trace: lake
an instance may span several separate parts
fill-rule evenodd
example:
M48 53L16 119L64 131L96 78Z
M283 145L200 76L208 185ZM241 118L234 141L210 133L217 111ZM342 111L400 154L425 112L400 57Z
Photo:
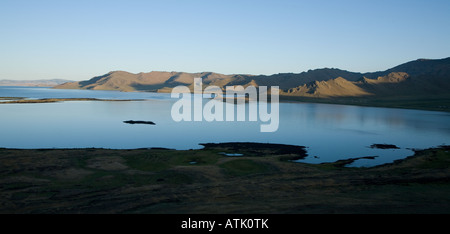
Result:
M46 88L22 87L0 87L0 97L57 98L133 99L137 101L76 101L52 103L26 104L0 104L0 147L11 148L84 148L90 147L101 148L126 149L160 147L178 149L195 149L202 148L199 143L240 142L278 143L306 146L309 156L300 162L314 163L329 162L343 159L377 155L376 159L363 159L355 161L351 166L372 166L391 162L413 154L412 149L428 148L450 143L450 113L414 110L305 103L280 103L280 115L278 132L260 133L261 121L253 122L175 122L171 117L171 107L179 99L172 99L169 94L134 92L77 90L61 90ZM371 144L394 144L401 149L370 149ZM156 125L124 124L124 120L134 120L153 121ZM240 152L226 152L234 155Z

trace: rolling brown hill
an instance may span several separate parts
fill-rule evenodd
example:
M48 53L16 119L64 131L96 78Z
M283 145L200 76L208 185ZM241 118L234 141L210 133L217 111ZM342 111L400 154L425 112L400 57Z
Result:
M280 95L299 97L323 98L342 97L389 97L404 96L416 97L434 95L447 95L450 88L450 58L436 60L422 59L409 62L384 71L369 73L358 73L332 68L318 69L300 73L282 73L268 76L262 75L227 75L210 72L193 73L177 72L152 72L135 74L123 71L116 71L84 81L67 83L54 87L60 89L81 89L104 90L137 91L164 92L170 92L172 88L181 85L193 87L194 78L202 78L204 86L215 85L223 88L230 85L279 86L281 91Z
M308 84L305 84L296 88L290 89L286 92L283 92L284 95L290 95L310 97L326 98L331 97L346 97L363 96L372 95L372 94L359 87L356 82L349 81L341 77L340 77L326 81L315 81Z
M101 76L98 76L86 81L74 82L67 83L54 87L60 89L81 89L104 90L136 91L146 91L155 92L169 90L171 90L166 88L172 88L181 85L189 86L193 84L194 78L202 78L204 84L215 85L222 87L235 80L239 79L239 75L225 75L209 72L196 73L174 72L161 72L155 71L147 73L141 73L135 74L123 71L113 71Z

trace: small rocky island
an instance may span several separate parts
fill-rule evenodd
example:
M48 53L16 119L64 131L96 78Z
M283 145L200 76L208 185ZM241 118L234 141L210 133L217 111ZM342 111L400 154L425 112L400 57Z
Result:
M370 147L370 148L375 149L401 149L397 146L392 144L372 144Z
M142 124L151 125L155 125L155 123L151 121L141 121L127 120L128 121L123 121L124 123L129 124Z

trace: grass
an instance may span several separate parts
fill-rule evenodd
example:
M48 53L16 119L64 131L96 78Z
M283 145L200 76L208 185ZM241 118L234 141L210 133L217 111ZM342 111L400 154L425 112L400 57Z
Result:
M218 160L218 159L222 157L217 153L212 152L208 151L183 151L186 153L182 154L178 154L172 158L171 163L174 165L178 165L182 166L184 165L199 166L212 165L216 164ZM195 164L191 164L191 162L195 162Z
M81 184L85 187L95 189L115 189L120 188L126 186L133 186L137 187L146 185L165 184L183 184L191 182L191 178L187 175L175 172L165 171L157 174L133 174L106 172L97 172L84 178L75 184Z
M431 183L427 184L415 183L409 183L401 185L394 185L390 184L386 185L374 186L367 187L361 190L350 191L346 196L351 196L358 200L364 202L368 205L372 203L377 204L383 204L384 208L382 209L371 206L366 209L366 213L381 214L398 213L398 209L402 209L402 214L414 213L427 214L448 214L448 204L450 204L450 184L446 183ZM422 206L421 204L427 204Z
M165 156L164 156L157 154L150 154L146 153L146 154L139 155L135 155L124 157L126 161L126 164L131 168L138 170L144 171L157 172L165 170L169 168L170 168L170 157L169 155Z
M236 160L229 161L220 165L220 167L224 169L228 175L235 176L244 176L254 174L258 174L265 173L269 172L269 166L262 163L256 162L252 160L248 159L234 159Z
M134 169L143 171L154 172L158 172L163 171L175 166L193 166L212 165L216 163L220 157L219 155L212 154L209 152L195 151L187 153L189 151L176 151L158 150L153 153L146 153L139 155L133 155L124 157L128 166ZM195 164L191 164L191 162L195 162Z
M450 153L449 151L437 150L439 151L434 151L430 152L434 155L425 158L423 162L418 167L418 168L427 169L443 169L447 168L450 163Z
M16 192L18 193L14 193L11 198L13 200L21 200L25 199L30 196L30 193L24 192Z
M390 164L369 168L349 168L341 166L346 162L325 163L320 165L281 161L280 157L286 156L276 149L264 146L260 156L228 157L217 153L224 149L219 144L213 148L183 151L150 149L124 150L93 149L37 150L22 150L0 149L0 213L125 213L129 212L164 213L364 213L449 213L450 206L450 155L447 147L418 151L414 156ZM239 151L245 155L249 152L255 152L255 145L240 145Z

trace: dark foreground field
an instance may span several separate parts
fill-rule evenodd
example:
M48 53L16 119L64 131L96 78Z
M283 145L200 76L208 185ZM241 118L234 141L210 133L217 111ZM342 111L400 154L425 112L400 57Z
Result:
M289 162L305 155L302 147L254 144L209 144L202 150L181 151L161 149L114 150L100 149L73 149L27 150L0 149L0 213L185 213L255 214L288 213L450 213L450 147L444 147L419 151L413 156L395 163L371 168L351 168L343 167L348 161L315 165ZM244 153L245 157L229 157L222 153Z

